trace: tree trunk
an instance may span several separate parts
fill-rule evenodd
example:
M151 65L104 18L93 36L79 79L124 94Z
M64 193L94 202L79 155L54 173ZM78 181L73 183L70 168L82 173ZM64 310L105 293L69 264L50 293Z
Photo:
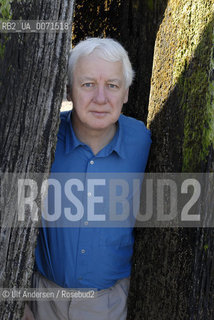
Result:
M68 52L70 44L73 1L63 0L50 1L46 0L28 1L13 1L11 4L12 20L36 20L63 21L68 23L68 31L37 33L13 33L1 34L0 103L1 112L0 123L1 144L0 159L1 185L2 189L10 171L12 179L6 190L2 190L2 194L7 193L6 198L0 200L9 205L6 212L2 207L1 214L1 221L0 282L2 288L29 288L34 262L34 252L37 234L36 222L32 222L30 217L27 218L27 227L23 228L14 222L11 228L11 221L16 221L17 209L16 196L14 192L14 182L19 172L27 175L31 173L41 173L41 178L47 177L52 163L55 149L56 137L59 121L59 111L62 99L66 73ZM0 319L20 319L23 311L23 302L5 300L1 302ZM4 215L9 212L9 216Z
M128 1L122 1L121 5L120 22L120 30L119 28L121 44L122 43L128 51L135 73L135 78L133 84L130 89L129 100L123 109L125 114L145 122L146 124L147 118L150 86L155 39L160 24L162 20L163 16L168 0L134 0Z
M176 1L170 0L165 11L165 16L157 35L155 47L148 119L148 124L152 132L152 138L153 142L148 170L152 172L206 172L213 171L214 154L213 150L214 140L214 112L213 105L214 85L213 68L214 64L213 47L213 36L214 28L212 0L180 0ZM212 229L183 229L138 229L136 233L136 239L129 300L129 320L142 319L154 320L179 319L214 319L213 296L213 265L214 245ZM212 206L206 210L213 210L213 199ZM209 198L214 198L212 193Z

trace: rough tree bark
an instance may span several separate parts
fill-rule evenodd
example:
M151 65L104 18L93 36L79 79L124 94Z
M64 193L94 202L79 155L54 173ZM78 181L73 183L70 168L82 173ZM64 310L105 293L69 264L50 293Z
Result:
M67 58L70 45L73 0L58 0L54 1L44 0L14 1L7 4L7 9L11 6L12 20L60 20L68 22L69 28L67 32L49 33L35 33L1 34L0 87L0 106L1 110L0 125L1 148L0 153L0 165L1 181L5 180L7 172L15 174L21 173L42 173L43 178L47 177L52 162L55 149L57 128L59 123L59 111L62 99L67 65ZM13 190L13 181L11 180L10 187L7 191L6 203L10 203L9 216L5 216L3 207L1 210L1 234L0 243L1 247L0 254L0 283L2 288L28 288L31 277L34 261L34 251L37 234L36 223L31 221L30 217L27 218L27 228L22 228L15 224L17 211ZM23 303L15 301L2 301L0 311L0 318L5 320L12 319L20 319L23 311ZM14 221L13 227L9 228L11 221ZM11 19L11 13L7 16ZM1 13L5 14L7 10Z
M124 107L123 111L126 115L131 116L146 123L147 119L151 76L153 60L154 45L157 31L162 20L163 16L168 0L137 0L127 1L121 1L120 23L119 27L120 39L119 39L128 51L135 73L135 78L133 84L130 89L129 101Z
M214 141L214 107L213 103L214 91L214 79L213 75L214 59L213 45L214 19L214 5L212 0L170 0L165 11L165 16L158 33L155 46L148 119L148 123L152 131L153 143L149 165L149 170L153 172L213 172L214 155L213 151ZM213 229L144 229L137 232L129 301L129 320L142 319L154 320L179 319L214 319L213 300L214 296L213 283L213 260L214 252ZM207 209L212 213L214 209L213 202L211 207Z

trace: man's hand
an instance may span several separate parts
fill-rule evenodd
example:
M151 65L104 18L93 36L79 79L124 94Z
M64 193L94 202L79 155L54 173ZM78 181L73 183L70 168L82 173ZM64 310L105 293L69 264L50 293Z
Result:
M29 304L25 304L24 313L24 314L21 320L35 320L34 316L31 310L28 305Z

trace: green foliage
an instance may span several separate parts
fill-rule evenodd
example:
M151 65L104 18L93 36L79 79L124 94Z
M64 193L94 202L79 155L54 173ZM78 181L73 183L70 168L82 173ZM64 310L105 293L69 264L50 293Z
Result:
M7 20L11 20L12 19L11 4L12 1L8 0L0 0L0 27L1 25L1 23ZM4 55L5 47L6 42L8 41L9 37L8 35L2 35L0 43L0 59L3 59ZM1 27L0 28L0 33L1 31Z
M12 18L11 9L11 2L13 1L7 0L1 0L0 5L0 21L5 20L10 20Z

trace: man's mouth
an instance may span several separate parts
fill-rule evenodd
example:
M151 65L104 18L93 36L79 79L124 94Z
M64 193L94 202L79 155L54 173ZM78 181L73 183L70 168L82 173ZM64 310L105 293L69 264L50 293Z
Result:
M98 111L91 111L92 114L96 117L101 118L105 116L108 112Z

